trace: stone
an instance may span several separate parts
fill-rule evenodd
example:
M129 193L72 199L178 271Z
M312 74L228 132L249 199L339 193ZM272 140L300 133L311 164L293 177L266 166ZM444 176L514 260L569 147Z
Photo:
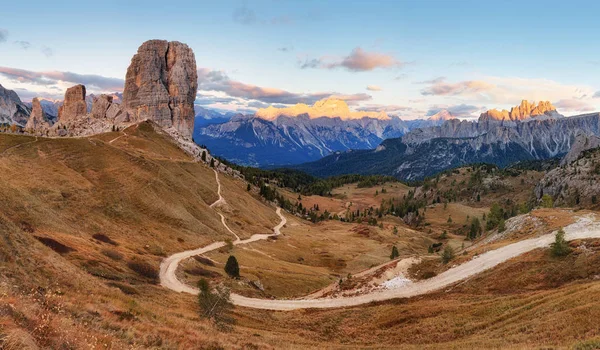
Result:
M83 115L87 114L87 105L85 100L86 96L86 89L84 85L79 84L67 89L63 105L59 108L58 115L58 120L61 122L65 122L76 118Z
M191 137L194 121L194 103L198 87L196 62L193 51L185 44L178 42L170 42L163 40L151 40L142 44L132 59L127 71L123 97L123 108L129 115L131 121L138 122L144 120L151 120L164 128L174 127L180 134L186 137Z
M512 107L510 111L504 110L500 111L493 109L481 114L479 121L487 121L491 120L496 121L521 121L533 117L546 115L552 117L561 117L556 111L556 108L548 101L540 101L537 105L526 100L523 100L519 106Z
M31 114L24 129L30 132L40 132L48 129L52 125L47 115L43 110L39 99L37 97L32 100L32 109Z
M91 111L92 117L99 119L106 118L108 109L112 105L113 97L108 95L103 94L94 98L92 105Z

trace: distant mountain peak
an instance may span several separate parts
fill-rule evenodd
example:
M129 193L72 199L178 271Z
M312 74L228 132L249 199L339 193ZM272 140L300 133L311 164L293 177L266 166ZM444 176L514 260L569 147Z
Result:
M343 120L358 119L365 117L383 120L389 120L390 118L385 112L351 111L346 102L340 99L334 98L327 98L318 101L312 106L300 103L293 106L282 108L277 108L273 106L257 110L255 114L256 117L267 120L274 120L282 116L293 117L305 114L311 119L322 117L326 117L333 118L338 117Z
M480 121L493 120L519 121L539 116L561 117L561 115L557 112L555 107L548 101L540 101L536 104L535 102L530 102L527 100L522 100L520 105L512 107L510 111L504 110L500 111L495 109L489 110L486 112L482 113L479 119Z
M454 117L450 111L444 109L431 116L428 120L435 121L444 121L454 119L456 119L456 117Z

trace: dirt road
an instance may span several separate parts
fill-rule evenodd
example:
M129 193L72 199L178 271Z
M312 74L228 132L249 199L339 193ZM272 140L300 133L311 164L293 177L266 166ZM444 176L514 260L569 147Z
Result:
M554 241L555 233L553 233L511 244L483 254L466 263L452 268L441 274L430 279L408 284L402 288L386 290L379 290L369 294L349 297L313 299L273 300L250 298L235 294L230 295L235 305L253 308L275 310L290 310L306 308L333 308L353 306L379 301L397 298L405 298L424 294L440 289L492 268L505 261L535 249L549 246ZM189 287L176 279L175 272L178 263L183 259L210 251L224 246L225 242L217 242L206 247L191 251L179 253L167 258L161 267L161 285L176 291L197 294L197 289ZM564 228L567 240L590 238L600 238L600 223L591 214L581 218L575 223ZM279 234L286 221L279 207L276 212L282 219L281 223L274 228L275 235ZM237 242L237 244L244 244L266 238L271 235L256 235L247 240Z

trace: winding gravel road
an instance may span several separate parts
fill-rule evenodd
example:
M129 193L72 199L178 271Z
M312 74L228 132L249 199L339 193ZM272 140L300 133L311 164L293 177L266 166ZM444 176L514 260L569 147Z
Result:
M492 268L508 260L538 248L548 247L555 240L555 232L538 237L524 240L485 253L461 265L452 268L432 278L408 284L400 288L384 290L378 290L368 294L357 296L333 298L276 300L251 298L232 293L231 298L235 305L251 308L273 310L290 310L310 308L336 308L353 306L397 298L406 298L424 294L438 290ZM161 285L174 291L198 294L198 290L179 281L175 274L178 265L182 260L214 250L225 246L226 242L217 242L204 247L175 254L167 258L162 262L160 272ZM579 218L577 222L564 228L567 240L591 238L600 238L600 224L591 213ZM280 229L286 224L286 219L281 213L281 208L277 208L276 212L282 220L274 229L274 234L253 235L250 239L238 240L233 244L240 245L266 239L270 236L280 235ZM220 198L217 202L223 199L218 191ZM217 181L220 185L217 174Z

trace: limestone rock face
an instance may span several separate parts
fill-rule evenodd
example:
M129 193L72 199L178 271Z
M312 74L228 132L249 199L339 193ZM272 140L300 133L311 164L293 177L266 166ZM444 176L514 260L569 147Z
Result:
M123 94L123 107L132 121L152 120L162 127L173 127L184 136L190 137L193 129L194 117L194 102L198 88L196 63L193 51L185 44L178 42L169 42L162 40L151 40L142 44L132 59L127 72L125 86Z
M0 124L15 124L24 127L28 120L30 114L30 110L20 99L14 91L6 89L0 85Z
M552 117L560 117L554 106L548 101L540 101L537 105L526 100L522 100L521 105L511 108L510 112L506 110L500 111L493 109L481 114L479 121L521 121L533 117L545 115Z
M52 125L47 114L43 110L39 99L37 97L32 100L32 109L31 114L26 124L25 129L31 132L42 131L47 129Z
M92 117L100 119L107 117L107 112L113 101L113 96L103 94L94 98L92 105L91 111Z
M84 85L79 84L67 89L63 105L59 108L58 115L58 120L62 122L72 120L79 116L87 114L87 105L85 100L86 96L86 89Z

